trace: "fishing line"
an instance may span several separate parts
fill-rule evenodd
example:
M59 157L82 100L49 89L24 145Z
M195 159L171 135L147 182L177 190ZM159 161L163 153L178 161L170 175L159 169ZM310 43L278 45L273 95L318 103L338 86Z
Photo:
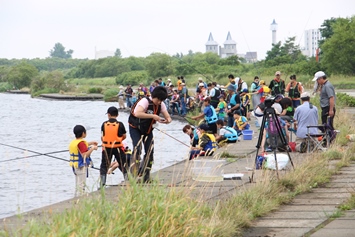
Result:
M187 144L183 142L168 134L161 130L156 127L153 129L156 129L162 133L173 139L182 144L190 148L190 145Z
M1 143L0 144L1 145L21 150L26 151L37 154L39 156L43 156L41 155L45 156L60 160L64 161L69 162L69 160L62 158L61 158L54 156L43 153L38 152L27 149L16 147L14 146ZM94 167L90 167L93 169L100 170L100 169Z
M6 160L4 160L0 161L0 163L9 161L18 160L29 158L41 156L45 156L58 153L69 152L69 150L60 150L62 151L57 151L40 154L32 155L23 157L19 157ZM103 145L98 145L98 147L100 147ZM27 149L26 151L28 151Z

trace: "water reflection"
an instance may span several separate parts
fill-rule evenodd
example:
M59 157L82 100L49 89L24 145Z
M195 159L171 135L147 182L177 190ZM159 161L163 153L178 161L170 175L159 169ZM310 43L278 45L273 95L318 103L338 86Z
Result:
M117 106L117 103L105 103L101 101L56 101L37 99L33 99L28 95L0 94L0 143L27 149L41 153L66 150L70 142L74 137L72 130L77 123L87 127L87 141L100 141L100 131L101 125L107 118L106 111L109 106ZM2 206L0 213L1 218L68 199L74 196L74 176L68 162L63 161L45 156L37 156L8 162L0 162L0 187L2 191L0 195L0 202ZM153 167L153 172L182 160L188 151L188 147L177 142L160 132L155 131L155 163ZM188 144L188 137L180 131L184 124L178 121L174 121L169 125L159 125L159 129ZM33 153L0 145L0 161L20 157L36 155ZM98 186L99 171L91 169L87 184L90 190L96 190ZM123 179L120 171L113 175L109 175L107 183L111 185L120 183ZM95 167L99 167L101 160L101 153L98 149L92 156ZM128 134L127 113L120 113L118 119L124 123ZM62 153L52 155L64 159L69 159L66 151ZM171 155L173 150L180 151ZM128 136L127 143L132 144Z

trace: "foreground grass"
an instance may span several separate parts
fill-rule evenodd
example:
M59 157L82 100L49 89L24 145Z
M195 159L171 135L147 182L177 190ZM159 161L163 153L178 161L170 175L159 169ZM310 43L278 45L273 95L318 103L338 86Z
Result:
M345 113L341 116L336 118L336 127L344 132L338 135L336 143L326 152L309 155L304 155L302 164L298 165L294 171L283 173L278 181L273 171L264 171L263 176L256 179L257 183L251 184L245 190L239 191L226 201L218 201L208 204L201 201L191 193L194 187L167 187L156 185L142 186L132 182L130 186L125 187L119 195L117 203L109 201L103 196L92 198L84 198L70 210L63 213L54 215L45 222L34 221L15 233L5 232L0 232L0 236L239 236L244 228L249 227L254 219L264 215L284 204L289 202L295 196L301 193L309 192L314 188L329 182L330 178L337 170L355 160L355 143L346 144L348 149L343 148L344 143L343 138L347 133L355 133L350 118ZM353 209L355 205L354 196L347 203L340 207L343 210Z

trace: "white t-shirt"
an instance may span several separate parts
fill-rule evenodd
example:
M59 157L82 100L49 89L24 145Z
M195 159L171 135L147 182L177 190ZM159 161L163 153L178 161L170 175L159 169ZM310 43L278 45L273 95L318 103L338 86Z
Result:
M280 104L275 102L271 107L274 108L276 113L281 114L282 112L282 108Z
M225 128L223 126L221 129L220 127L219 134L220 136L224 136L226 134L232 133Z
M139 106L143 107L145 112L147 111L149 105L149 101L146 99L148 98L144 98L140 100L137 104L137 105L134 110L134 113L136 113ZM167 109L165 103L161 103L161 113L164 113L162 112L167 111ZM152 100L151 96L150 99Z

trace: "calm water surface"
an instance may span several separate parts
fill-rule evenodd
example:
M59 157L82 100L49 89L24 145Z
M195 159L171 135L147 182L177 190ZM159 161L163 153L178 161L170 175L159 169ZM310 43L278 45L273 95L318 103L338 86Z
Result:
M30 95L0 94L0 142L9 145L42 153L67 150L70 142L74 137L72 130L75 125L80 124L87 128L87 141L100 141L100 131L101 125L107 118L106 111L109 106L117 106L117 103L107 103L100 101L56 101L30 98ZM74 194L75 179L68 162L44 156L38 156L7 162L0 162L0 218L2 218L72 198ZM153 172L187 158L188 148L156 130L154 134L155 138L155 163L153 167ZM189 139L181 130L185 123L174 121L168 125L159 125L159 129L176 138L188 144ZM30 152L0 145L0 161L21 157L36 155ZM87 184L90 190L97 190L99 174L98 170L91 169ZM119 171L114 174L108 176L108 184L114 185L119 183L124 179ZM118 119L125 124L127 132L127 142L131 148L128 127L128 113L120 113ZM99 149L92 154L94 166L99 168L101 160L101 153ZM60 158L69 159L67 151L52 155ZM171 150L179 151L172 155Z

